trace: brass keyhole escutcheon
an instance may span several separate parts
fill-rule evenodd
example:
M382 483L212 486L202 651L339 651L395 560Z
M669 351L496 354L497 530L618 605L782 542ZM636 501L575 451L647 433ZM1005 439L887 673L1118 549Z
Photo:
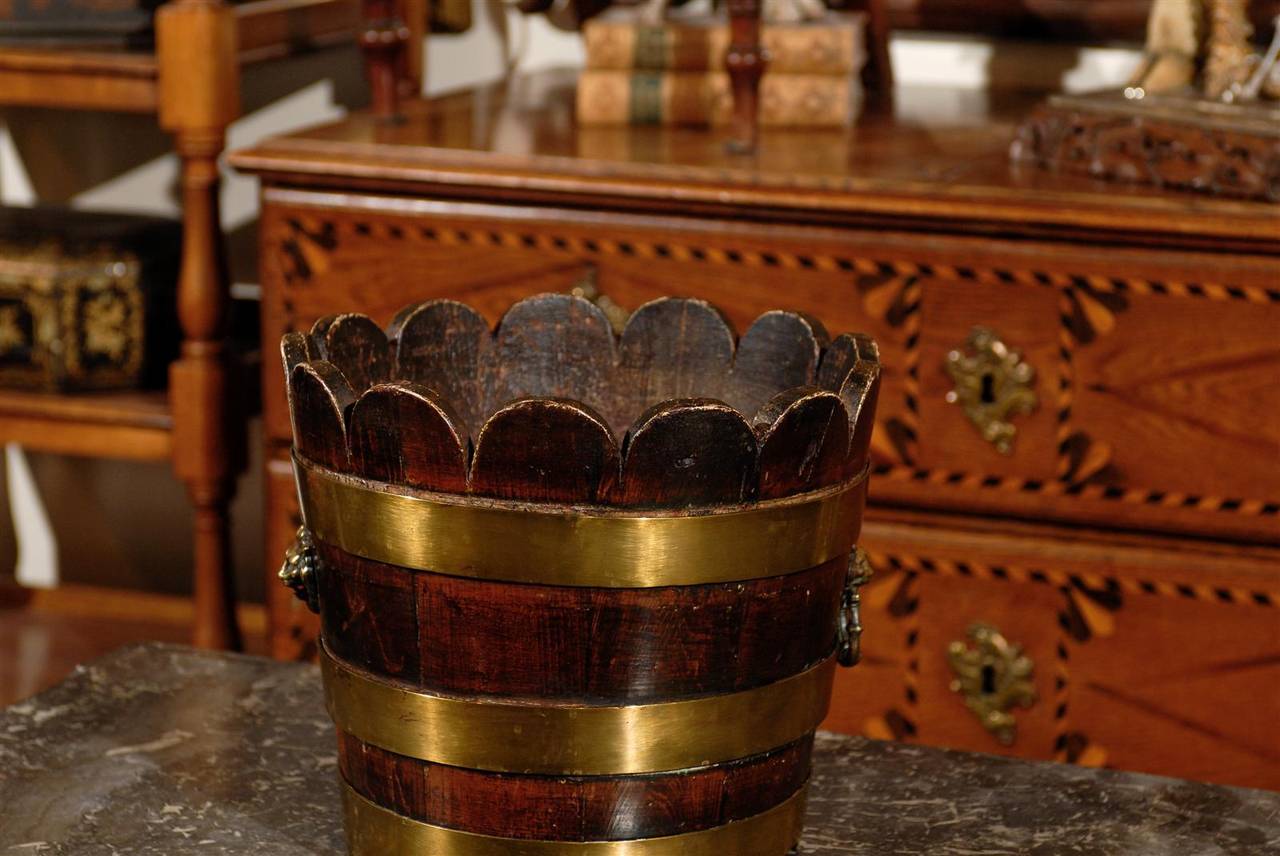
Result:
M954 641L948 647L948 660L955 676L950 685L951 690L962 695L966 705L988 731L1003 745L1012 745L1016 738L1016 721L1011 709L1016 706L1029 709L1037 697L1031 678L1034 668L1032 661L1022 653L1022 646L1009 642L995 626L979 622L971 625L967 632L967 641Z
M1038 404L1038 397L1033 387L1035 372L1033 367L1022 359L1020 352L1011 348L990 328L974 327L963 348L954 349L947 354L945 367L955 386L946 396L946 401L959 405L984 438L1003 454L1012 454L1016 430L1011 418L1031 413Z

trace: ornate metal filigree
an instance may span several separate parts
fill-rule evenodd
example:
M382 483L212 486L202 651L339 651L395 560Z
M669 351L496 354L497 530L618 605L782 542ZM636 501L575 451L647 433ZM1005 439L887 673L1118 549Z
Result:
M945 366L956 387L946 395L947 402L959 404L984 438L1003 454L1012 454L1016 429L1010 418L1032 412L1038 404L1038 397L1032 386L1035 374L1034 368L1023 360L1020 352L1009 348L995 332L985 327L974 327L965 344L970 354L956 348L947 354Z
M128 320L129 307L125 300L116 292L108 290L99 293L86 301L84 305L84 321L83 326L84 348L86 352L105 356L114 363L122 362L131 344Z
M287 549L284 562L278 573L280 580L293 591L300 600L304 601L312 612L319 613L319 598L317 577L320 566L319 556L309 532L305 526L298 529L293 544Z
M591 301L603 311L615 333L621 334L631 313L600 290L598 283L598 269L593 265L589 265L576 284L569 290L570 294Z
M963 695L966 704L986 729L1002 744L1011 746L1016 738L1016 719L1010 711L1014 706L1029 708L1037 697L1031 678L1034 668L1033 662L1023 654L1021 645L1010 643L995 626L979 622L970 626L967 632L968 643L958 640L949 644L947 656L955 677L950 686L951 690Z
M861 646L862 626L860 614L860 597L861 587L870 581L873 571L866 553L860 548L856 548L850 558L845 587L843 593L838 622L838 634L837 655L839 663L847 668L857 664L861 658Z

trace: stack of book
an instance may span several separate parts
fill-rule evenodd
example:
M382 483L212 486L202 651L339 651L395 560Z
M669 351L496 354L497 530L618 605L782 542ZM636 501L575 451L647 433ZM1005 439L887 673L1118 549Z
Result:
M580 125L654 124L719 126L729 124L732 113L732 96L725 61L729 40L727 20L703 16L671 19L656 27L619 15L605 15L585 24L586 69L580 75L577 93L577 117ZM760 124L765 127L846 127L854 123L863 103L860 73L867 57L864 13L832 13L822 20L799 23L764 24L761 39L771 59L761 83Z

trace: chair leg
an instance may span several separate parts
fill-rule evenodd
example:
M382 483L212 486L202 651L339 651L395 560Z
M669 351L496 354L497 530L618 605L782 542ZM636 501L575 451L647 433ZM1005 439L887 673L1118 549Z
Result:
M178 148L183 160L184 244L179 290L179 316L184 335L181 354L170 370L170 392L174 423L174 473L186 484L195 514L195 564L194 583L196 618L193 640L198 647L235 649L241 643L236 622L230 557L228 509L243 456L243 421L233 417L224 328L228 290L217 200L219 182L217 160L222 137L178 134Z
M242 641L235 615L235 601L229 552L230 536L228 513L229 495L209 503L197 503L195 507L194 546L195 571L194 586L195 623L192 643L197 647L211 649L238 650L242 649Z
M183 160L184 242L179 291L179 315L184 335L181 356L170 370L170 393L174 424L174 472L185 484L194 509L194 585L196 620L192 641L201 648L238 648L240 641L234 610L234 596L230 558L228 509L243 456L243 421L233 417L224 327L228 290L217 203L218 180L217 155L222 142L206 136L190 137L178 134L178 148Z
M218 193L220 181L218 158L225 144L225 129L239 114L239 87L234 12L223 0L174 0L161 6L156 19L161 125L173 133L182 164L183 244L178 293L178 315L183 337L180 356L170 370L170 396L173 415L174 470L186 485L195 513L195 558L194 581L196 616L193 640L200 647L231 648L239 646L230 562L228 511L236 474L243 466L243 420L233 419L226 338L229 285L219 216Z

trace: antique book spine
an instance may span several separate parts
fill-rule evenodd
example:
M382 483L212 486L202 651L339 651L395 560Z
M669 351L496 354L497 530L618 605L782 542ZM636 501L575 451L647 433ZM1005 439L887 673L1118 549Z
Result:
M659 26L647 26L636 21L605 17L584 24L583 35L586 51L586 68L594 70L719 71L724 69L729 33L726 23L709 19L669 22ZM833 13L828 19L818 23L774 24L763 27L762 42L770 57L770 70L777 73L851 75L860 71L866 60L865 15Z
M733 104L729 76L724 72L684 72L658 73L588 70L580 74L577 92L577 121L584 126L619 125L676 125L725 126L731 121ZM862 105L861 83L853 76L812 75L766 73L761 82L760 124L764 127L843 128L853 124Z

